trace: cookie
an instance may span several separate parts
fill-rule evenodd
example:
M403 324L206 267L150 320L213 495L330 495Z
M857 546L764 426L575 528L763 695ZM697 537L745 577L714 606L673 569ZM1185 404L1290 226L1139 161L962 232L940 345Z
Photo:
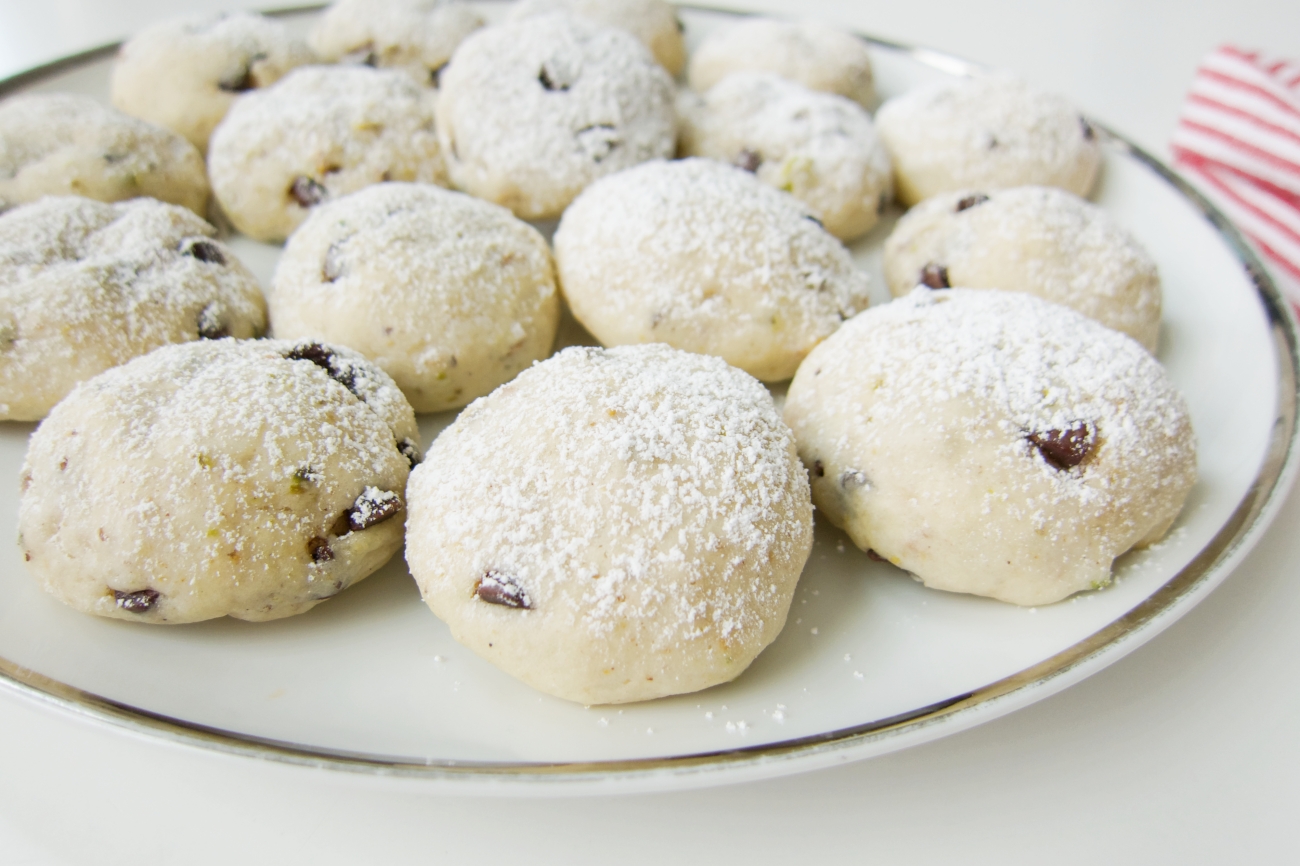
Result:
M265 304L256 279L215 236L215 229L186 209L145 198L113 205L72 196L45 198L0 214L0 415L5 420L39 420L78 383L165 344L229 336L250 337L261 335L266 325Z
M441 72L459 43L470 33L484 25L483 17L470 4L448 0L337 0L325 10L310 33L309 42L317 54L330 62L357 63L375 67L401 70L421 85L436 86Z
M691 57L688 76L691 88L705 92L733 73L745 71L773 73L814 90L841 95L871 110L876 98L872 65L866 43L855 35L816 21L796 22L754 17L707 36Z
M865 110L847 98L812 90L770 73L740 72L728 76L700 97L685 93L679 103L680 124L679 151L682 155L707 157L731 163L752 172L764 182L788 192L806 204L832 234L848 241L872 229L893 192L890 160Z
M46 195L79 195L109 203L144 196L187 207L201 216L205 214L210 190L201 153L180 135L117 111L85 96L65 93L36 93L11 97L0 103L0 208L30 202Z
M246 11L177 18L150 26L123 44L118 54L111 77L112 105L131 115L177 132L205 153L210 136L239 94L275 83L291 69L314 62L313 53L280 22Z
M794 441L762 385L719 360L656 346L567 349L468 407L437 440L410 480L407 561L426 602L466 647L538 690L583 704L620 703L694 691L736 678L780 631L811 545L812 519L806 475L795 454Z
M543 236L504 208L430 185L388 183L376 185L318 207L290 239L276 269L270 310L277 338L310 338L347 345L369 358L393 378L417 412L443 411L486 394L550 352L558 324L559 302L549 248Z
M761 379L774 382L790 377L811 348L868 305L868 276L855 268L847 252L794 197L770 187L742 169L704 158L671 162L655 161L604 179L591 186L567 209L553 238L561 287L576 318L605 345L662 342L689 351L715 355Z
M921 290L856 317L810 354L790 386L783 415L795 432L801 457L810 470L815 507L859 546L910 572L929 587L985 596L1022 605L1046 604L1110 582L1113 560L1127 550L1160 540L1173 522L1196 478L1196 442L1186 404L1158 362L1137 342L1067 308L1021 293L973 290Z
M988 190L1027 185L1055 186L1086 197L1092 188L1101 164L1101 149L1094 129L1064 97L1034 89L1018 79L1005 75L992 75L938 82L887 100L875 117L877 129L893 161L898 200L909 206L939 193L968 189Z
M317 344L226 339L166 347L80 385L33 434L22 472L19 518L20 542L28 568L51 594L80 611L137 622L174 624L226 616L258 622L301 613L369 575L402 547L405 484L419 444L414 415L389 377L354 353Z
M1161 284L1155 263L1139 242L1100 208L1063 190L1047 187L1020 187L984 193L972 190L940 194L917 205L901 218L884 246L884 271L890 290L896 297L909 293L919 282L937 288L952 286L1025 292L1069 307L1130 336L1154 352L1158 343L1161 312Z
M683 36L685 29L672 4L661 0L520 0L512 5L510 15L512 20L555 11L565 11L588 18L604 25L620 28L633 34L649 49L657 61L673 76L678 75L685 65L687 54Z
M274 241L286 238L318 203L386 180L446 183L445 169L434 129L433 92L414 83L404 73L361 66L308 66L295 70L273 86L241 96L212 136L207 164L216 197L236 229L257 240Z
M672 156L675 145L675 113L672 81L635 36L563 13L549 13L479 30L463 41L442 76L437 108L438 132L452 182L458 189L507 207L524 220L556 218L576 195L592 181L650 159Z

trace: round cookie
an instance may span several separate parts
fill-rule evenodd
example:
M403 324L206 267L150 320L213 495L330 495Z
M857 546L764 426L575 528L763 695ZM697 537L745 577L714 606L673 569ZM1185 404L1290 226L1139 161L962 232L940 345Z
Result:
M440 411L464 405L514 377L521 370L550 354L558 323L559 303L549 246L539 232L498 206L430 185L388 183L375 185L317 208L290 239L277 267L270 304L276 337L311 338L347 345L369 358L393 378L417 412Z
M404 71L421 85L436 85L441 71L460 42L470 33L484 25L483 17L471 5L453 0L337 0L327 8L310 33L309 40L312 47L323 59L333 62L356 63Z
M917 205L901 218L884 246L884 271L891 293L901 297L921 282L936 288L952 286L1025 292L1071 308L1132 337L1154 353L1158 343L1161 312L1161 284L1155 263L1132 235L1113 221L1102 209L1066 191L1048 187L1019 187L982 193L971 190L939 194Z
M253 239L273 241L286 238L318 203L385 180L445 183L445 169L434 129L434 91L418 86L403 73L360 66L300 67L269 88L244 94L235 104L212 136L207 164L216 197L236 228Z
M78 383L165 344L229 336L250 337L261 335L266 325L265 303L256 279L215 236L215 229L186 209L144 197L113 205L72 196L48 197L0 215L0 411L0 420L39 420Z
M411 456L419 455L413 411L387 376L354 353L310 343L221 340L170 346L109 371L79 386L33 434L23 470L19 518L20 544L28 566L49 592L79 611L133 621L174 624L228 616L257 622L301 613L366 577L403 546L403 500Z
M580 191L596 179L651 159L673 155L676 121L672 80L634 35L563 13L550 13L482 29L465 40L442 75L437 110L439 137L455 187L508 208L523 219L556 218Z
M107 203L145 196L186 207L201 216L205 214L210 190L202 156L195 147L179 135L106 106L89 97L65 93L37 93L11 97L0 103L0 208L30 202L46 195L80 195Z
M565 11L588 18L604 25L620 28L634 34L651 52L657 61L673 76L678 75L685 65L687 54L683 36L684 27L673 5L663 0L519 0L512 5L509 17L513 20L554 11Z
M121 47L112 72L111 97L114 106L131 115L180 133L201 151L206 151L211 134L240 93L268 86L294 68L315 61L311 51L280 22L247 11L185 17L162 22L142 30Z
M801 458L810 469L815 506L858 545L909 571L929 587L987 596L1022 605L1046 604L1110 582L1113 559L1129 549L1158 541L1173 522L1196 478L1196 444L1186 404L1157 361L1135 341L1067 308L1024 294L998 291L918 289L910 295L856 317L810 354L789 388L784 413L797 438Z
M893 161L897 196L907 206L943 192L967 189L987 190L1026 185L1055 186L1085 197L1093 187L1101 162L1101 149L1094 130L1069 101L1059 95L1039 91L1008 75L990 75L935 83L887 100L876 115L876 127Z
M868 276L855 268L848 253L795 198L766 185L744 170L704 158L652 162L593 183L566 211L553 239L561 287L576 318L605 345L660 342L693 352L715 355L765 381L788 379L811 348L868 305Z
M872 229L893 191L890 160L864 108L843 97L811 90L770 73L739 72L722 79L700 98L684 95L680 103L679 153L689 156L701 156L729 162L756 174L763 181L804 201L831 233L842 239L853 239Z
M813 536L807 477L795 454L794 441L762 385L720 360L655 345L611 349L570 347L468 407L437 440L410 480L407 561L426 602L462 644L537 690L588 705L644 700L706 688L735 678L780 633Z
M816 21L795 22L755 17L709 35L692 55L688 74L690 85L696 92L708 90L733 73L747 71L772 73L798 83L810 89L841 95L871 110L876 98L871 61L866 43L855 35Z

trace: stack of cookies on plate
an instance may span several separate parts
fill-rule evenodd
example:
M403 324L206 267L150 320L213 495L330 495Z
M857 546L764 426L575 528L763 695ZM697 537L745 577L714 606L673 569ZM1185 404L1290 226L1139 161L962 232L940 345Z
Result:
M1101 167L1100 134L1065 101L1000 74L948 81L877 104L868 44L826 24L747 18L702 40L688 58L683 23L663 0L522 0L490 25L473 5L433 0L338 0L302 41L280 22L247 13L160 23L125 43L115 65L111 108L83 96L27 94L0 104L0 414L38 421L22 476L20 543L29 567L52 594L81 611L146 623L182 623L223 616L264 621L302 612L366 577L402 548L425 601L467 647L538 689L584 703L633 701L702 689L735 678L780 632L812 543L813 505L868 553L937 588L1038 605L1108 583L1114 557L1165 534L1195 479L1195 443L1186 406L1157 361L1161 285L1150 255L1086 197ZM207 218L254 240L284 244L268 298ZM910 207L884 243L884 272L895 302L868 309L871 282L844 244L879 245L894 202ZM423 454L415 414L466 408ZM552 351L565 308L602 345ZM783 414L763 384L791 380Z

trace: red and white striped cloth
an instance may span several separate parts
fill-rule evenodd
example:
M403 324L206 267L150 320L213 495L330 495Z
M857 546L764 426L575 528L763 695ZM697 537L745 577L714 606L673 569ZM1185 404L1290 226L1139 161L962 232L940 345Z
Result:
M1198 68L1171 144L1175 166L1197 184L1256 245L1287 297L1300 308L1300 63L1224 46L1207 56Z

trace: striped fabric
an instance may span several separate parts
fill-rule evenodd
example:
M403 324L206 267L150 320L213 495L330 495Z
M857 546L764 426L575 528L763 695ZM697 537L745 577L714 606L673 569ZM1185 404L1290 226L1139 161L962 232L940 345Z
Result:
M1256 245L1291 302L1300 308L1300 63L1224 46L1205 58L1195 76L1171 144L1175 166L1199 186Z

